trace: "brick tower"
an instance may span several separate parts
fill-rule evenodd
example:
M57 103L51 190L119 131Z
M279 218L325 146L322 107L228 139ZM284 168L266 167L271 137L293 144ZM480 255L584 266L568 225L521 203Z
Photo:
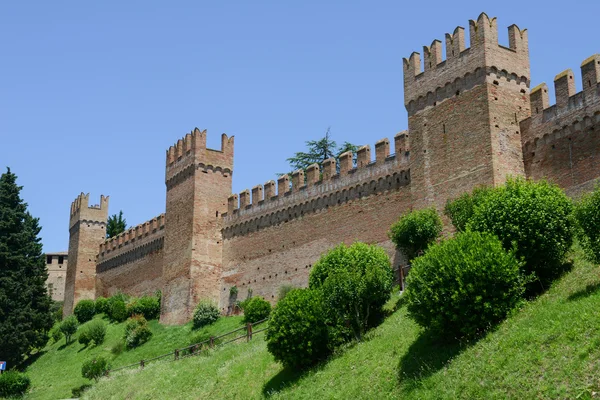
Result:
M63 316L70 315L78 301L84 299L95 299L96 258L100 244L106 240L106 226L108 215L108 206L109 200L108 196L101 196L99 205L89 206L89 194L81 193L72 203L70 212L68 260L65 291L65 298L63 310Z
M222 253L221 214L227 211L227 199L232 189L233 152L234 138L223 134L221 142L221 151L206 148L206 132L196 129L167 150L166 169L166 217L163 274L165 285L162 299L161 322L169 324L179 324L187 322L190 318L194 307L200 299L209 299L218 302L221 279L222 261Z
M496 18L490 18L483 12L476 21L469 21L470 47L466 49L464 28L458 26L452 35L446 34L446 60L442 61L442 43L435 39L430 47L424 47L424 68L422 72L420 54L415 52L408 59L404 59L404 75L405 105L409 115L409 125L411 153L411 172L413 196L416 208L430 206L443 207L447 199L452 199L478 185L496 185L504 182L508 175L523 175L523 165L519 122L530 115L529 84L529 61L527 31L521 30L515 25L509 26L509 48L499 45Z

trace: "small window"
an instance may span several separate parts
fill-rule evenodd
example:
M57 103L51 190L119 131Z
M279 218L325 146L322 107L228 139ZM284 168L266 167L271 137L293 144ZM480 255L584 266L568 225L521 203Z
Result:
M64 255L63 257L62 255L58 257L58 264L63 264L64 262Z
M52 255L48 255L47 258L47 264L51 264L52 262L53 257Z

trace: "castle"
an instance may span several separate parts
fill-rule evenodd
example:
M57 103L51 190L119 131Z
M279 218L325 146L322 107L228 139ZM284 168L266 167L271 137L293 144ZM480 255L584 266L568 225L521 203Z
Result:
M432 206L442 209L446 201L479 185L501 185L508 175L550 179L574 196L591 188L599 176L600 134L600 55L594 55L582 63L583 92L575 93L574 74L570 69L555 76L556 105L550 106L547 86L543 84L531 90L527 31L513 25L508 28L509 47L499 45L496 19L483 14L469 22L470 48L465 46L465 28L459 27L445 36L446 60L442 60L442 42L435 40L419 54L415 52L404 60L404 93L409 129L394 136L393 151L387 138L375 143L373 160L370 145L359 148L355 166L351 152L341 155L338 167L334 159L325 160L322 171L316 164L238 194L231 194L235 138L222 135L220 151L206 148L206 131L193 130L166 151L166 212L107 241L105 235L109 198L102 196L99 205L90 207L88 195L81 194L70 207L70 234L64 310L67 315L79 299L108 296L119 290L136 296L162 289L161 322L171 324L187 322L198 300L206 298L216 301L225 314L237 297L245 298L250 291L273 302L281 285L306 286L311 268L321 254L341 242L365 241L383 246L397 267L403 260L386 235L390 225L408 210Z

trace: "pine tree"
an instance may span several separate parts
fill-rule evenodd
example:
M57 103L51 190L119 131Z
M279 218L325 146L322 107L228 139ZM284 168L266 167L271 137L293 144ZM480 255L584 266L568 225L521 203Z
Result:
M123 214L122 209L117 216L117 213L109 217L107 223L107 230L106 228L107 235L107 239L118 235L126 230L127 226L126 219L123 218Z
M40 229L38 219L31 216L27 209L27 205L20 197L20 188L16 183L16 175L8 171L0 176L0 356L11 366L16 366L34 349L45 345L48 339L48 332L54 323L50 309L51 300L47 293L46 282L48 276L39 236Z
M345 141L338 149L336 142L331 139L330 128L328 128L324 137L318 140L312 140L306 141L307 151L305 152L296 152L294 156L287 159L293 171L300 169L305 170L312 164L316 163L322 168L323 161L329 158L335 158L337 169L339 173L339 156L345 152L349 151L353 151L353 161L356 162L356 153L358 146Z

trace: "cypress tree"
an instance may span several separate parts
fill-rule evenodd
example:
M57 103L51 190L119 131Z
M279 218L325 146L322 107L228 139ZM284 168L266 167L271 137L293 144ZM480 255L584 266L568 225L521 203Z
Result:
M48 295L45 283L48 276L41 245L38 235L41 229L38 224L38 219L31 216L27 209L27 205L20 197L21 188L16 183L16 175L8 171L0 176L0 357L7 362L9 368L18 364L34 349L45 345L48 339L48 331L52 327L51 300Z

